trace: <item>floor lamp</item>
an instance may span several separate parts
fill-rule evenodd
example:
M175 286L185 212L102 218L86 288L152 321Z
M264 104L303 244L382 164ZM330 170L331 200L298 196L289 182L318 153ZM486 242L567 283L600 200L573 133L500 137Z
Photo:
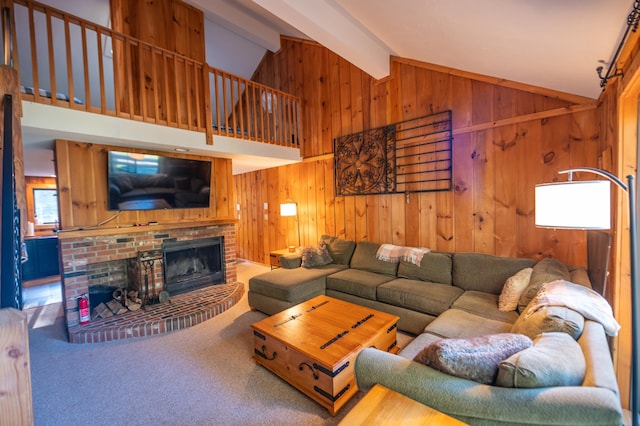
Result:
M639 382L638 359L638 350L640 327L638 310L640 306L638 291L637 262L637 227L636 195L633 175L627 175L627 184L614 175L606 171L594 168L582 167L559 171L558 173L569 175L568 181L536 185L535 190L535 224L540 227L571 229L610 229L610 183L603 180L581 181L572 181L573 172L586 172L593 173L606 178L617 185L627 193L628 197L630 244L630 275L632 320L631 377L630 408L633 426L639 426L639 407L638 388Z
M280 215L283 217L291 217L295 216L297 225L297 247L300 247L300 230L299 221L297 217L297 203L289 199L287 199L284 203L280 204Z

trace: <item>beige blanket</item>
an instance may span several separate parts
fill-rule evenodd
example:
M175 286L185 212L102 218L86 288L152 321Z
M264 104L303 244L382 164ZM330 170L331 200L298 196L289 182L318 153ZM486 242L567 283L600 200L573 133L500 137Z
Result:
M611 336L617 336L620 326L613 316L611 307L607 301L599 294L590 288L563 280L556 280L543 285L529 305L525 314L525 319L544 306L564 306L581 314L586 318L600 323L604 328L606 333Z
M379 248L376 254L377 259L390 262L406 261L414 264L420 266L423 255L431 250L430 249L399 246L391 244L382 244Z

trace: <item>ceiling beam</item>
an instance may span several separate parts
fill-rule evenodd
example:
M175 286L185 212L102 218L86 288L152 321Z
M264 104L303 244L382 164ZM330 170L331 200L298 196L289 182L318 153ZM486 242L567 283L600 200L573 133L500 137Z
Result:
M388 76L390 72L389 57L394 52L343 9L333 0L252 0L257 4L280 18L306 35L347 60L375 78L380 79Z
M204 11L205 15L213 22L234 33L272 52L278 51L280 47L280 34L270 26L248 14L240 8L228 2L222 1L218 1L213 5L211 0L191 0L188 2Z

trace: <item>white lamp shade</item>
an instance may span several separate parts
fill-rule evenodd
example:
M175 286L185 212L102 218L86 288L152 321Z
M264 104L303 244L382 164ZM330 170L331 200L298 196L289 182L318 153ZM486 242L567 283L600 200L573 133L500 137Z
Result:
M286 202L282 204L280 204L280 215L283 216L296 216L297 214L297 208L296 203L292 202Z
M574 181L535 185L535 225L541 227L571 229L610 229L611 224L610 213L610 181L598 180L600 181Z

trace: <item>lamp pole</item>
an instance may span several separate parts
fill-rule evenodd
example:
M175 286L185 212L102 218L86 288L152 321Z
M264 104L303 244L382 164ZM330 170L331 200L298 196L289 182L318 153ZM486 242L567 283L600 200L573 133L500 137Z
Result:
M585 167L580 168L574 168L560 171L557 173L569 173L570 179L573 172L590 172L605 177L620 187L627 193L629 214L630 264L631 306L631 324L632 328L631 363L630 409L632 420L632 426L640 426L639 412L640 406L638 391L640 379L638 361L639 354L638 349L640 337L640 326L638 309L640 308L640 303L638 287L637 265L638 261L637 257L638 253L637 248L637 220L635 178L633 174L627 175L627 184L614 175L606 171L600 169Z

